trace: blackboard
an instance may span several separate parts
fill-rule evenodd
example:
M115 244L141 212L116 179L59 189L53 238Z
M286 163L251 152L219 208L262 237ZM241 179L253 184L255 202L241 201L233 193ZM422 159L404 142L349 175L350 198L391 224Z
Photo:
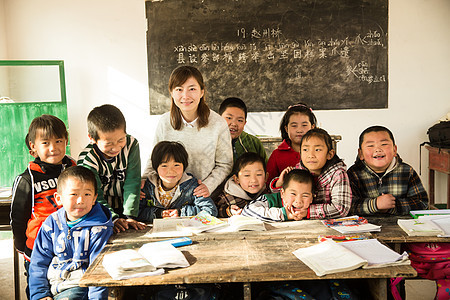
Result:
M193 65L201 71L205 79L207 100L211 108L216 110L223 99L233 96L242 98L247 104L249 111L284 111L290 104L302 101L319 110L342 109L387 108L388 103L388 0L185 0L146 1L146 12L148 23L147 37L150 107L150 114L160 114L169 110L170 100L167 84L171 71L179 65Z

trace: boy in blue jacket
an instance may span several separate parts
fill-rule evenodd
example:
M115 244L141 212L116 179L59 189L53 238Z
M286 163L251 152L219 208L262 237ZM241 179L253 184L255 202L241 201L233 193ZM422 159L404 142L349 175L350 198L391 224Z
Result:
M199 185L197 180L192 174L184 172L188 165L188 154L183 145L177 142L163 141L155 145L151 157L152 166L155 171L149 174L145 181L141 194L141 199L138 220L144 222L152 222L156 218L161 218L187 216L194 216L203 210L214 216L217 216L217 209L211 198L205 197L194 196L194 189Z
M31 262L29 270L30 276L30 295L32 300L43 299L107 299L107 287L81 287L77 284L84 273L100 252L113 232L113 225L110 211L102 205L96 202L97 194L96 178L92 171L80 166L73 166L62 172L58 179L58 184L55 199L63 207L49 216L44 222L36 238L31 258Z

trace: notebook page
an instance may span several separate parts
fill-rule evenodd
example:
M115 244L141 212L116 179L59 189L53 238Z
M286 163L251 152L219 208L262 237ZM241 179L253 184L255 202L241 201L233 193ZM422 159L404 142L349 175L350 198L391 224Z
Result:
M369 240L348 241L350 242L341 243L342 246L351 251L357 255L368 261L369 265L381 264L392 263L397 261L402 260L406 253L400 254L394 251L386 246L382 244L376 239L367 239Z
M339 272L352 270L367 264L367 261L341 246L342 243L338 244L333 241L328 240L310 247L298 249L292 253L315 272L317 276L322 276L328 274Z

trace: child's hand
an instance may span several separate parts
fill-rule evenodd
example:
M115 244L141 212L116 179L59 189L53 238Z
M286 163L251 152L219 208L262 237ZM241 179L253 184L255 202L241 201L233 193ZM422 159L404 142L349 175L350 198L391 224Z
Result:
M281 173L276 183L275 182L275 186L276 188L280 188L282 185L284 180L284 176L292 170L295 168L291 166L290 166L286 168L281 172Z
M135 229L137 230L141 230L146 228L146 224L137 221L130 218L128 219L118 218L114 223L114 229L113 227L114 233L118 233L126 230L129 229L130 226Z
M179 217L178 212L178 210L176 209L171 209L167 210L164 210L162 213L162 217L164 218L168 218Z
M232 215L240 215L242 211L243 210L236 205L231 205L230 207L230 211Z
M208 197L210 196L210 192L205 184L202 183L201 180L198 180L199 186L194 189L194 191L193 195L199 197Z
M142 190L144 186L145 182L145 180L141 180L140 195L140 200L146 199L145 198L145 194Z
M307 208L304 208L300 210L294 211L294 210L291 205L290 207L285 207L288 220L293 220L297 221L301 220L307 216Z
M382 194L382 195L377 197L376 204L378 209L381 210L387 210L395 207L395 197L391 194Z

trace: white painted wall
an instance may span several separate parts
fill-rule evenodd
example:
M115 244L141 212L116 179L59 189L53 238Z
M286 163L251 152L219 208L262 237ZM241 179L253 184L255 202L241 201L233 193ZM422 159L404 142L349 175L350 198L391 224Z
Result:
M147 69L145 0L85 0L71 1L49 0L0 0L0 59L61 59L65 61L70 134L72 153L75 158L88 141L87 137L86 116L93 107L106 103L117 105L126 116L129 133L137 137L141 144L141 156L144 165L151 151L153 132L160 116L149 116ZM389 108L377 110L316 111L320 125L332 134L340 134L343 139L338 145L338 154L351 166L356 154L358 136L362 130L371 125L380 124L387 126L394 132L400 155L418 171L419 167L419 144L427 139L426 130L443 115L450 111L450 36L448 32L450 25L450 0L396 0L390 1L389 12ZM246 131L257 134L279 135L277 129L282 113L251 113ZM445 197L445 178L441 173L438 179L438 196ZM422 179L427 186L427 169L423 168ZM427 156L424 150L423 165L427 167Z

